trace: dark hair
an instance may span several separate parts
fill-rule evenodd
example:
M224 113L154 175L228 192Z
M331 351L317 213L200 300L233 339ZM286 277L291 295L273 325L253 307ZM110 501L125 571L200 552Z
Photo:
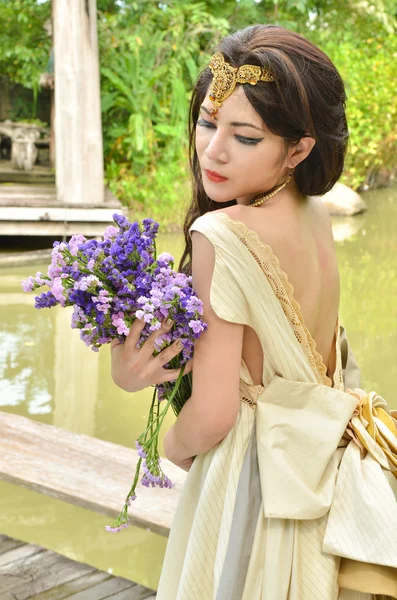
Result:
M346 95L343 81L337 69L325 53L301 35L278 26L268 25L253 25L237 31L221 40L218 48L227 62L237 67L247 63L265 67L275 74L276 82L260 82L254 86L243 85L245 95L271 132L282 137L288 145L297 144L302 137L313 137L316 142L309 155L296 167L294 176L299 191L304 195L322 195L332 188L342 173L349 135L345 112ZM189 110L189 140L190 164L193 176L193 198L186 215L183 228L186 246L178 268L187 274L191 274L191 241L189 230L196 217L221 207L207 196L202 183L201 173L195 146L195 130L200 108L213 76L208 66L200 74L193 91ZM224 207L236 204L235 199L220 205Z

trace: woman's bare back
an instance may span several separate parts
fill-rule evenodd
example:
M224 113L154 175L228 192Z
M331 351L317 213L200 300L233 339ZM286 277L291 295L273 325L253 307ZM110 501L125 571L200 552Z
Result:
M294 289L294 297L300 306L304 321L328 370L328 375L332 377L335 367L334 331L339 307L340 287L339 273L330 216L327 209L320 199L309 198L304 205L298 206L286 203L282 203L256 208L240 205L223 209L231 218L244 222L248 228L257 232L261 240L271 246ZM263 353L258 336L252 328L245 326L242 356L252 377L254 384L262 384Z

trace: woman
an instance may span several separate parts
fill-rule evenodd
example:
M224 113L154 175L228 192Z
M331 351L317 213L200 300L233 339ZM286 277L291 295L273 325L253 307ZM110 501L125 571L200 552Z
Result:
M339 276L330 217L318 196L330 190L341 175L348 139L343 82L333 63L319 49L299 35L279 27L256 25L236 32L225 38L198 80L191 100L190 129L191 165L194 177L193 200L185 221L186 248L180 266L186 273L192 271L194 289L203 302L208 329L195 344L192 395L164 439L166 457L188 472L171 530L156 600L365 600L377 597L397 597L397 481L386 458L382 467L365 448L376 442L365 437L363 444L348 425L363 391L344 391L359 386L359 373L339 320ZM174 346L155 358L151 358L156 332L139 352L135 347L142 325L136 322L124 347L113 347L113 377L120 386L131 391L178 376L178 370L167 374L161 366L179 352ZM396 428L392 418L387 426Z

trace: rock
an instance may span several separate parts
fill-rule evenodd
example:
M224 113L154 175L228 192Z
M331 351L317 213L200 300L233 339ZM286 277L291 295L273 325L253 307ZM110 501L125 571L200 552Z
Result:
M350 238L357 234L361 229L366 221L366 216L359 217L349 216L337 216L332 219L332 225L333 235L335 242L340 242ZM365 235L365 230L363 230L363 234Z
M337 182L334 186L331 191L322 196L317 196L325 203L331 216L349 216L367 211L367 206L366 204L359 194L344 184Z

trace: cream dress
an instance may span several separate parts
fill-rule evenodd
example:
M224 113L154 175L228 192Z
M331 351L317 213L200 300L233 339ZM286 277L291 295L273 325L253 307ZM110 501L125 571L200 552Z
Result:
M361 600L397 598L397 461L397 422L389 416L388 429L383 426L379 417L382 406L385 414L390 413L384 401L375 394L366 400L365 409L370 411L384 436L377 440L367 434L365 415L356 413L357 397L344 389L359 387L359 372L338 317L335 327L337 365L332 381L326 374L326 368L304 321L290 283L271 247L261 241L257 233L222 212L216 211L200 216L189 229L204 233L215 249L215 265L210 294L211 304L220 318L253 327L259 337L263 350L263 385L254 385L243 359L240 371L240 407L235 426L221 442L207 453L197 456L187 476L172 523L156 600ZM356 431L372 451L365 450ZM385 451L382 446L384 437L390 442Z

